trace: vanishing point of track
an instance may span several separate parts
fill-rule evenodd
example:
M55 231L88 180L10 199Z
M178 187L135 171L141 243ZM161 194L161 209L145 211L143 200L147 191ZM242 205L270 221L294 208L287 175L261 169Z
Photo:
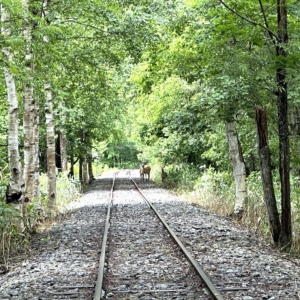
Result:
M186 248L179 239L174 232L167 223L159 212L154 206L146 197L140 189L137 183L131 178L126 180L130 181L137 191L136 195L143 198L149 209L151 209L167 231L191 265L194 269L197 274L201 279L201 281L209 292L210 298L218 300L222 300L224 299L220 293L201 268L197 262ZM112 180L112 185L110 190L108 204L104 233L100 258L99 263L99 267L95 291L95 294L93 300L105 299L105 293L103 290L103 285L106 274L105 268L106 264L106 260L107 246L109 237L110 221L113 204L115 186L117 181L116 177L118 173L115 173L114 177ZM128 291L129 294L132 291ZM155 292L160 292L156 290Z

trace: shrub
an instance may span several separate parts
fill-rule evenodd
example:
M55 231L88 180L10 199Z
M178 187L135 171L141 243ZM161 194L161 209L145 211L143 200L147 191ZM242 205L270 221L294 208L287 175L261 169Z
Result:
M0 248L1 260L5 268L9 268L8 267L9 254L25 247L19 242L24 240L24 235L19 232L18 228L20 223L22 223L20 214L21 210L20 205L8 205L5 200L5 196L6 188L8 184L8 174L4 173L2 169L0 172L0 243L1 247Z
M231 174L227 172L218 172L211 168L203 170L201 175L197 179L194 186L194 191L191 195L191 200L198 203L205 208L214 212L220 215L228 215L232 212L234 204L234 194L235 192L233 178Z
M57 210L59 213L63 213L66 210L67 206L70 202L78 200L80 198L80 194L81 186L79 180L75 179L70 180L66 173L58 173L56 180L56 198ZM40 187L41 199L42 209L45 211L47 207L47 174L42 174L40 178Z

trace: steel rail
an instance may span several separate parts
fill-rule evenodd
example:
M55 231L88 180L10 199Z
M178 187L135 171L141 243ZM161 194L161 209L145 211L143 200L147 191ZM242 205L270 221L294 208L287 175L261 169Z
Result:
M110 218L111 206L113 197L113 193L115 182L115 178L116 174L115 172L114 176L110 194L108 206L106 218L104 234L102 244L101 253L99 262L99 266L95 290L95 294L93 300L100 300L102 296L102 288L104 273L105 258L106 248L107 242L108 230L110 226L110 222L109 224Z
M169 233L181 249L184 254L193 266L199 276L200 276L204 283L207 288L212 295L215 300L224 300L223 296L220 293L216 288L215 286L207 276L201 268L198 263L192 256L176 235L173 230L172 230L164 219L149 200L148 200L142 192L138 187L136 183L132 178L131 180L136 188L143 198L148 204L163 224Z

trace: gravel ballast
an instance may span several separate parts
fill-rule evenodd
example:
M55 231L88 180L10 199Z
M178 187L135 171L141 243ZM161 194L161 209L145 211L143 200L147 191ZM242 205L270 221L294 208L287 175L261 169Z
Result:
M162 215L179 238L218 289L225 299L241 300L264 299L300 299L299 260L292 259L278 252L227 218L219 217L194 204L188 203L151 182L140 182L138 170L119 171L117 175L115 196L113 202L107 249L104 284L104 299L139 299L143 300L158 299L212 299L204 285L197 277L194 270L163 227L136 191L129 179L133 177L140 186L144 194ZM99 260L106 213L113 173L107 173L92 183L78 202L72 203L69 213L62 221L55 224L41 234L35 234L31 239L29 249L26 253L10 259L9 272L0 275L0 300L93 299L94 288L97 277Z

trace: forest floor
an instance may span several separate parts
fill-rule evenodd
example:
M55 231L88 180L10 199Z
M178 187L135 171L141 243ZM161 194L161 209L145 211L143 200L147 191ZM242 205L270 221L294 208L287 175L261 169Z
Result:
M197 205L185 202L173 193L162 188L151 182L141 183L142 191L160 212L183 243L219 290L225 299L241 300L264 299L272 300L283 299L289 300L300 299L300 261L279 252L228 218L220 217L205 210ZM112 173L107 173L92 183L79 201L72 204L68 213L62 220L49 226L42 232L32 236L27 252L10 258L9 272L0 275L0 300L8 300L93 299L94 287L97 278L99 259ZM134 280L136 289L147 290L158 274L170 274L171 268L169 258L164 256L170 251L150 258L145 245L141 245L147 259L139 255L131 266L138 268ZM132 219L136 218L139 209L144 212L145 208L135 203L135 209L130 209L133 204L132 188L126 185L130 176L138 180L138 170L120 171L116 180L123 180L124 188L119 188L112 210L125 215L132 213ZM126 285L119 285L111 289L106 279L104 287L106 299L153 299L212 299L208 294L206 298L197 298L186 285L181 286L187 290L183 295L161 296L154 293L134 293L128 298L123 298L122 289L131 289ZM109 259L105 275L111 276L114 272L113 267L119 268L125 265L129 268L129 263L124 262L124 252L118 253L114 245L109 243L108 248ZM138 241L145 241L145 227L128 228L129 223L121 222L119 218L114 227L122 230L125 249L129 249L127 232L133 231ZM161 280L159 287L152 284L152 288L174 289L174 283ZM189 276L192 268L187 266L180 275ZM147 245L154 243L147 235ZM174 275L174 279L179 286L177 275ZM116 267L114 260L121 263ZM134 271L128 269L124 270L129 273ZM129 256L131 263L134 255ZM158 266L156 259L161 262Z

